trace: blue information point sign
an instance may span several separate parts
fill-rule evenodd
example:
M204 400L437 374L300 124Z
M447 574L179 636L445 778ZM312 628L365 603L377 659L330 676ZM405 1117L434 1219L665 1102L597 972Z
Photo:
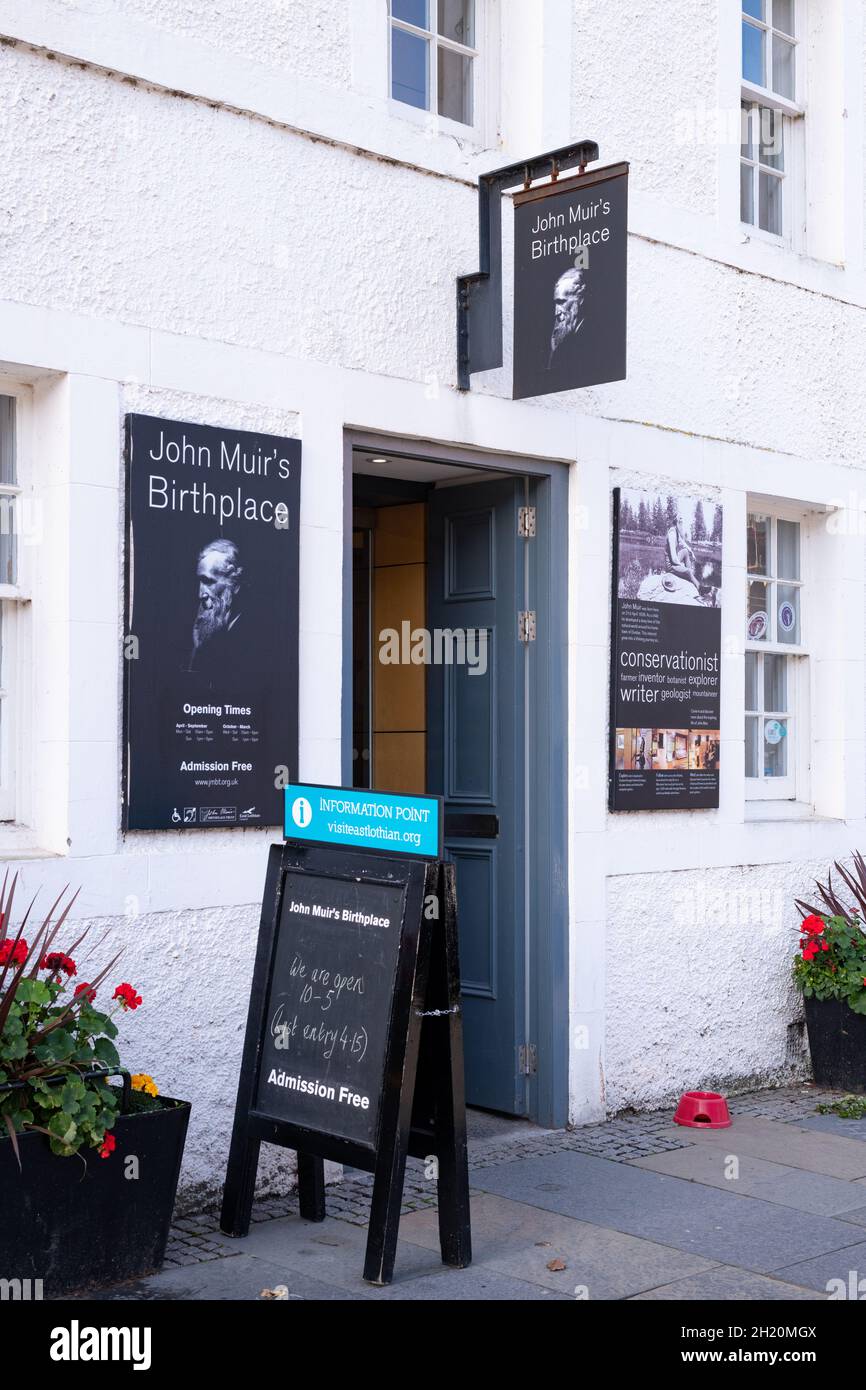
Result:
M404 854L419 858L439 859L442 841L442 799L430 796L407 795L306 784L290 784L285 789L284 833L287 840L379 850L391 854Z

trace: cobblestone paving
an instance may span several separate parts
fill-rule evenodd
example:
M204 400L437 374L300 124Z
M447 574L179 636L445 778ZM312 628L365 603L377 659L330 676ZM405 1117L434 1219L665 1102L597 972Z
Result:
M515 1124L514 1132L491 1140L470 1142L470 1173L522 1159L565 1151L580 1152L620 1162L685 1147L690 1141L688 1128L672 1135L670 1131L672 1109L662 1111L619 1115L605 1122L572 1130L544 1131ZM750 1093L729 1099L736 1114L751 1115L793 1124L815 1115L817 1105L839 1094L812 1086L796 1086ZM236 1254L230 1245L215 1238L219 1230L217 1211L177 1219L173 1224L164 1264L177 1267L202 1263ZM373 1175L346 1169L342 1182L328 1187L327 1204L328 1216L360 1226L367 1225ZM402 1210L407 1213L436 1206L435 1183L426 1176L422 1160L408 1160ZM256 1224L297 1213L296 1197L292 1195L261 1198L254 1207L252 1219Z

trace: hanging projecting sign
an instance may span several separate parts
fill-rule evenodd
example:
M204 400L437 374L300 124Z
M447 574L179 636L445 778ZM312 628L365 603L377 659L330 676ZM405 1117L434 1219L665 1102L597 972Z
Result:
M126 829L184 829L282 824L282 785L297 773L297 713L300 444L297 440L129 414L126 420L127 510L126 581L126 631L124 643L124 825Z
M612 810L715 808L719 805L722 508L707 497L623 488L614 490L614 533L609 805Z
M524 398L620 380L626 377L627 239L628 164L619 164L515 194L514 368L513 399Z

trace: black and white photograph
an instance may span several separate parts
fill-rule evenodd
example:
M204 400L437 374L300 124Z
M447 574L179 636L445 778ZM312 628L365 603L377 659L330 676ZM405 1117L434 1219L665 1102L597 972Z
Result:
M618 597L636 599L642 602L667 603L716 608L721 607L722 535L722 508L713 499L662 492L645 492L622 487L620 494Z

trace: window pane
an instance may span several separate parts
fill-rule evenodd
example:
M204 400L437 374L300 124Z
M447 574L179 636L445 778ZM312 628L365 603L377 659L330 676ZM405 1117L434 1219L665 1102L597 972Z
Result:
M777 576L782 579L797 580L801 579L800 570L800 524L787 521L779 520L777 524Z
M747 520L747 565L749 574L768 575L769 545L769 519L751 513Z
M772 18L773 26L787 34L794 35L794 0L773 0Z
M780 113L769 108L761 108L759 123L759 156L760 162L772 168L784 170L784 118Z
M765 17L765 0L743 0L742 9L744 13L763 21Z
M764 693L763 710L769 712L784 713L788 711L787 681L788 657L767 654L763 656L764 678Z
M392 0L392 13L394 17L421 28L429 28L428 21L428 0Z
M472 64L473 60L444 47L440 46L438 52L438 114L468 125L472 125Z
M759 171L758 179L759 189L759 213L758 224L760 228L777 236L782 236L782 182L780 176Z
M741 156L750 159L754 158L753 147L753 112L759 108L744 102L741 105Z
M17 583L17 572L16 499L4 494L0 499L0 583L13 584Z
M757 717L747 717L745 723L745 777L759 777L759 742L760 722Z
M473 22L474 0L438 0L438 33L443 36L468 47L474 46L474 27Z
M392 98L422 109L429 109L428 80L428 41L392 27Z
M741 163L740 178L741 221L751 225L755 225L754 187L755 175L754 166Z
M779 584L778 591L777 641L797 645L800 640L800 587Z
M16 484L15 418L15 401L12 397L0 396L0 484Z
M745 658L745 709L754 711L759 709L758 698L758 668L759 658L757 654L752 652L747 652Z
M765 32L744 20L742 26L742 74L744 79L760 86L765 86L765 62L764 58L765 46Z
M772 45L773 52L772 71L772 90L778 94L793 100L794 96L794 81L795 45L774 34Z
M748 604L747 635L749 640L756 641L767 640L769 635L768 598L768 585L758 582L749 583Z
M787 744L788 722L784 720L768 719L763 722L764 735L763 746L764 777L782 777L787 775Z

